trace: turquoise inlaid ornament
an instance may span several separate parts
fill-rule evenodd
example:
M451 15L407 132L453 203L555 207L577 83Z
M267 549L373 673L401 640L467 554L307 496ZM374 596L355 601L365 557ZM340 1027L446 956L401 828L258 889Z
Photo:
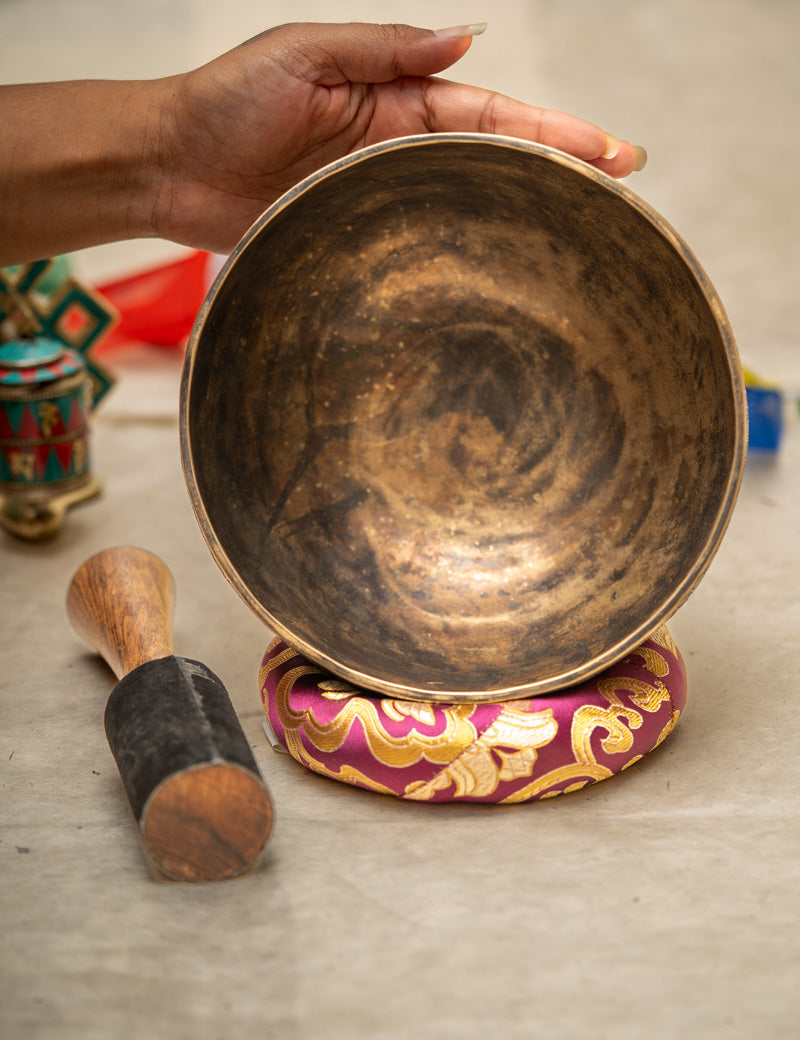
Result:
M91 412L113 383L112 376L87 353L117 320L114 311L102 298L71 277L54 282L51 261L40 262L0 271L0 524L13 534L28 539L39 539L57 533L67 508L97 495L102 486L90 469L89 430Z

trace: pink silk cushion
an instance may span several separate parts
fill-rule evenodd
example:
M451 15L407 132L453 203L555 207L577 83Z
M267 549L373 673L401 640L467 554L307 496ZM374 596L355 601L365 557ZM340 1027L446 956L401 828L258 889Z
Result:
M434 704L382 697L354 687L331 675L276 639L267 650L260 673L261 696L270 727L281 744L300 763L323 776L408 800L432 802L454 801L517 803L571 792L621 772L661 743L676 725L688 697L685 664L666 627L662 627L627 657L590 681L553 694L498 703Z

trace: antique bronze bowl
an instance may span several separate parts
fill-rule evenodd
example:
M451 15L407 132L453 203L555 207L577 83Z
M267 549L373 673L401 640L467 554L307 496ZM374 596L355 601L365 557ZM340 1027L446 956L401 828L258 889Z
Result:
M376 145L327 167L291 190L256 222L229 258L201 309L188 348L181 398L182 460L193 505L213 557L239 594L270 628L316 663L367 689L421 701L497 700L536 695L585 680L624 656L676 610L703 575L726 528L740 482L746 446L746 406L736 350L719 298L690 251L664 220L623 185L557 151L511 139L463 134L409 138Z

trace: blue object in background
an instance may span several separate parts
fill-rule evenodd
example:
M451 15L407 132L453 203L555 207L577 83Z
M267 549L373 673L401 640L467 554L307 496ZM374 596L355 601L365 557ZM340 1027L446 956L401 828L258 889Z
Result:
M783 401L781 392L770 387L746 385L746 395L749 421L748 450L757 450L775 453L779 448L783 423Z

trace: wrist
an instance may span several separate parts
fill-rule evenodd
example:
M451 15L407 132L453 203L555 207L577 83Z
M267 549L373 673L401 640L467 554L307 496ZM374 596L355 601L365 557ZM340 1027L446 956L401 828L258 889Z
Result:
M98 235L111 234L114 240L158 237L160 233L156 218L159 199L164 189L165 178L163 136L165 93L163 80L116 82L108 93L105 125L96 127L96 144L92 152L95 158L87 163L87 185L95 201L97 218L94 225Z
M7 218L0 233L0 265L23 262L116 240L155 236L154 215L160 187L159 171L161 82L82 81L3 88L0 92L0 116L8 130L0 159L0 205Z

